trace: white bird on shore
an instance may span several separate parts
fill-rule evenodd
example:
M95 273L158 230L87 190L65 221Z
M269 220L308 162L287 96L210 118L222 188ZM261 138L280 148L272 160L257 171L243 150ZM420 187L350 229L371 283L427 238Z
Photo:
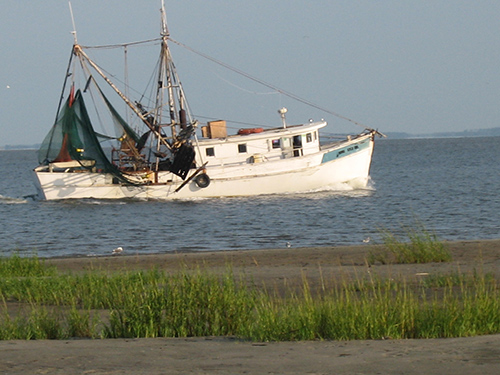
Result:
M118 247L116 248L112 251L112 255L117 255L122 253L123 252L123 248L122 247Z
M369 243L371 239L370 237L365 237L367 238L363 239L363 243Z
M287 242L286 245L287 248L290 248L291 247L291 243L289 242Z

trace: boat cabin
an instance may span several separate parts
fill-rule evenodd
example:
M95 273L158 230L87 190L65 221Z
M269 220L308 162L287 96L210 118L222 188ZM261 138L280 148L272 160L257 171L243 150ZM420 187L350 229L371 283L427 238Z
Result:
M318 130L326 125L325 121L301 125L290 126L285 128L277 128L266 130L261 128L245 129L240 129L236 135L227 135L225 121L219 120L213 122L209 122L207 126L202 128L202 134L204 138L200 139L198 143L199 152L203 160L208 161L212 165L238 164L245 163L259 163L274 160L298 157L317 153L320 149Z

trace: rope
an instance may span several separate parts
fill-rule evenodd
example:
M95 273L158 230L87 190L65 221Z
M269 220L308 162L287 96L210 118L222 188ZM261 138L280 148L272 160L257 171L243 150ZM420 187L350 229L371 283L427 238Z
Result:
M200 56L226 68L251 80L278 92L297 101L332 115L338 118L345 120L354 124L362 127L366 129L371 129L358 122L340 114L327 109L320 106L308 100L302 98L292 93L288 92L262 80L258 78L254 77L249 74L227 64L192 48L169 37L168 39L172 42Z
M352 119L330 110L285 90L281 89L276 86L255 77L241 70L194 49L169 37L168 40L184 48L193 53L213 62L249 79L273 90L290 98L307 105L346 121L347 121L370 131L375 131L375 130L364 125ZM161 41L162 38L149 39L149 40L120 44L96 46L79 46L86 49L88 49L122 48L135 45ZM384 136L383 134L376 131L380 135Z
M110 45L92 46L86 46L80 45L81 48L88 49L104 49L121 48L136 45L149 43L153 42L160 41L163 39L161 38L156 38L152 39L141 41L127 43Z
M233 83L214 72L215 75L221 80L225 82L229 85L234 87L244 92L245 92L256 95L273 95L280 94L280 93L274 90L270 92L257 92L243 88Z

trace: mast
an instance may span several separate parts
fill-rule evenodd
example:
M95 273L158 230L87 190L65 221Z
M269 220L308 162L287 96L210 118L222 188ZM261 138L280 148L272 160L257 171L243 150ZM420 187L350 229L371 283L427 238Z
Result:
M197 124L191 117L180 80L177 74L168 43L170 36L167 23L164 0L162 0L162 6L161 10L162 20L161 32L162 40L161 63L163 64L159 77L159 91L162 87L167 89L168 95L168 105L172 137L175 143L184 143L190 140L194 133L194 129ZM157 103L158 107L161 102Z
M169 58L167 41L169 34L167 25L164 1L162 0L161 15L161 29L160 34L162 38L160 56L160 64L158 72L155 112L155 121L161 133L161 127L163 123L163 103L164 97L165 79L167 80L168 96L168 103L170 111L170 121L168 125L171 127L172 139L175 139L175 123L174 97L170 77L168 66L168 62ZM157 151L160 151L161 144L158 140L157 147Z
M160 65L158 75L158 84L156 100L156 122L155 126L159 129L159 133L162 134L161 127L165 125L170 127L171 134L170 163L169 171L175 174L185 180L190 170L194 165L196 153L191 141L192 141L197 122L193 121L187 110L188 108L180 81L174 65L168 44L169 36L164 1L162 0L161 15L161 40ZM164 157L165 154L160 150L161 145L158 141L156 155L157 157L156 168L158 168L160 161L160 157ZM163 109L169 112L163 114ZM169 96L164 99L164 95ZM161 121L164 117L165 122Z
M176 134L177 117L175 105L174 90L172 75L171 63L172 59L168 45L169 32L167 24L164 0L162 0L161 18L162 22L162 28L161 32L162 40L161 60L162 66L159 73L160 74L159 85L163 86L163 79L166 79L167 83L169 112L170 116L170 123L172 136L175 140ZM160 86L158 90L161 90Z
M77 42L77 35L75 22L72 7L70 0L69 3L69 7L72 23L73 27L73 31L70 33L73 35L74 39L74 43L76 46Z
M71 75L70 70L71 70L71 66L73 59L73 49L72 51L69 60L64 80L61 94L58 105L54 122L54 126L56 124L64 98L64 94L68 79ZM73 29L71 32L74 38L74 43L76 46L77 42L76 29L71 2L69 2L69 8L72 21ZM48 154L52 144L54 134L52 134L47 149L45 156L45 160L48 158Z
M166 78L167 80L167 85L169 100L169 104L171 125L175 125L175 106L173 89L171 73L169 64L171 60L171 57L169 52L168 41L169 33L167 24L165 8L163 0L162 0L161 19L162 25L161 34L162 38L161 63L162 65L159 73L160 77L159 82L159 90L164 87L163 83L163 79Z

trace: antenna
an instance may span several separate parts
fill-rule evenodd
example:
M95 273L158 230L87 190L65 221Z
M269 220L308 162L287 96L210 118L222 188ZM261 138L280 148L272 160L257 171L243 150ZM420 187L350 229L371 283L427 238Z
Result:
M286 121L286 117L285 115L287 111L287 108L283 107L282 108L278 110L278 114L279 113L282 120L283 128L286 128L287 126Z
M71 31L72 36L73 35L74 39L74 43L76 46L77 42L77 34L76 29L75 22L73 14L72 6L71 5L71 1L69 1L69 6L71 18L72 19L73 31Z

